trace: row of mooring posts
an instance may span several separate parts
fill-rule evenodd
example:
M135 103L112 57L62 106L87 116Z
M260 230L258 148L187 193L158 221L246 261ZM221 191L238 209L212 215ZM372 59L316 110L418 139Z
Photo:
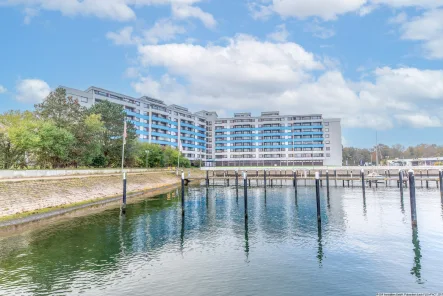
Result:
M413 227L417 226L415 183L414 170L409 170L408 175L410 196L411 216L411 222ZM316 171L315 176L316 199L317 211L317 219L319 226L321 223L321 215L320 192L321 182L320 177L320 173ZM248 183L247 173L243 171L243 177L245 218L247 219L248 215L248 205L247 194ZM126 204L127 198L126 194L127 188L127 178L126 172L123 172L123 197L121 211L124 215L126 211ZM181 199L182 215L185 215L185 176L182 170L181 177ZM399 183L401 199L403 200L403 171L399 169ZM443 171L439 169L440 194L443 201L443 182ZM366 189L364 169L361 169L361 177L363 197L365 199L365 187ZM296 201L297 201L297 172L293 170L293 183ZM327 196L329 199L329 189L330 185L329 180L329 171L326 169L326 178ZM238 197L238 170L235 171L235 182L237 194ZM206 177L206 186L209 187L209 174L207 170ZM266 170L264 173L264 187L266 192ZM333 173L336 179L336 172Z
M410 194L411 216L411 222L413 227L417 227L416 201L415 188L415 180L414 171L410 170L408 174ZM320 173L316 171L315 176L316 200L317 216L317 220L319 227L321 224L321 209L320 188L321 186ZM243 171L243 178L244 198L244 202L245 218L248 219L248 182L247 173ZM365 180L365 174L363 168L361 171L361 178L363 197L365 200L365 191L366 187ZM293 170L293 183L296 201L297 201L297 172ZM401 194L401 199L403 199L403 173L400 169L399 173L401 188L400 192ZM327 196L329 199L329 190L330 186L329 179L329 172L327 169L326 174L326 178ZM236 170L236 183L237 197L238 195L238 173ZM439 173L440 183L443 178L443 173L441 170ZM266 191L266 170L264 176L264 186ZM443 188L440 191L443 200ZM184 195L183 190L182 188L182 195Z

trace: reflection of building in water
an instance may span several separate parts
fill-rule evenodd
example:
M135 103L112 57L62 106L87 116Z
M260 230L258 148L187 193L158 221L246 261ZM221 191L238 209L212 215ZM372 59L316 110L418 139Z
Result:
M0 266L4 267L6 276L0 281L17 281L17 270L21 270L21 277L31 279L29 285L41 289L51 290L48 278L56 279L60 274L67 275L76 273L80 266L83 272L96 272L102 266L113 266L105 271L111 273L125 263L120 260L123 249L128 256L132 253L146 253L148 260L154 259L165 250L170 251L186 250L187 242L200 239L206 242L215 242L220 235L226 232L242 245L247 256L252 250L252 243L259 237L269 238L273 243L298 235L307 233L313 237L318 236L316 223L315 200L312 190L298 190L298 207L295 206L295 195L292 187L267 190L266 207L264 200L264 193L261 189L249 190L249 219L246 225L241 192L237 204L234 189L208 189L209 198L206 198L206 188L197 189L190 187L187 198L185 221L180 218L180 200L176 198L175 191L157 198L129 205L125 219L119 220L119 209L110 210L94 215L76 218L28 236L26 249L31 255L24 260L16 260L23 248L11 249L4 248L0 258ZM322 196L323 222L323 232L329 224L334 224L334 229L343 229L343 213L341 198L334 198L335 191L331 191L331 210L327 211L326 196ZM323 244L319 236L318 247L319 260L323 258ZM45 273L40 276L35 270L44 269ZM415 270L419 270L421 265L417 264ZM36 269L27 269L30 264Z

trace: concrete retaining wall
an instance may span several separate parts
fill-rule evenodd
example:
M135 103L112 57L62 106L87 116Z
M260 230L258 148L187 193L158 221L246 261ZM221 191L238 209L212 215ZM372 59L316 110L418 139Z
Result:
M84 175L96 175L117 174L121 173L121 169L75 169L67 170L0 170L0 179L26 178L47 177L65 176ZM170 171L173 169L169 169L125 169L126 172L131 173L156 172L166 171Z

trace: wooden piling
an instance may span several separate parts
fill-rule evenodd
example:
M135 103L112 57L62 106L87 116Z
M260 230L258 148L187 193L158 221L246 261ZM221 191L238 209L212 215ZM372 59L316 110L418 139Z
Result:
M413 227L416 227L417 225L416 203L415 186L415 179L414 172L413 170L409 170L409 181L410 187L409 185L410 191L410 195L411 215L411 222Z
M402 170L399 170L399 185L401 198L403 198L403 174Z
M185 197L184 182L185 176L183 171L182 170L181 177L181 202L182 212L182 216L184 216L185 212Z
M361 176L362 186L363 197L365 197L365 180L364 175L364 171L362 168L361 172Z
M122 179L123 177L123 191L122 202L122 206L121 210L122 214L125 214L126 212L126 200L127 198L126 193L127 185L126 172L123 172Z
M338 171L334 170L335 185L336 188L337 186L337 172Z
M327 193L328 198L330 193L329 182L329 173L327 169L326 172L326 181Z
M247 184L247 173L245 172L243 172L244 186L244 211L245 219L249 218L248 217L248 212L247 207L248 209L247 192L248 191Z
M293 173L294 181L293 179L294 185L295 194L297 197L297 190L298 192L297 185L298 185L297 182L297 173L295 170Z
M439 176L440 188L440 192L442 200L443 200L443 171L441 170L439 170Z
M319 226L321 223L321 215L320 198L320 186L319 173L317 172L315 173L315 177L316 195L317 213L317 219Z

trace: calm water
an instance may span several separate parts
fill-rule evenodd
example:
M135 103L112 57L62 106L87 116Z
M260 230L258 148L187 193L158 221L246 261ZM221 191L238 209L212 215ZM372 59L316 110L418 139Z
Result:
M417 189L418 232L412 231L410 224L409 194L406 189L403 203L397 189L367 189L364 201L360 189L332 188L329 203L325 192L322 193L322 226L320 232L317 227L314 188L300 188L296 203L293 188L287 187L268 189L266 196L261 188L251 188L248 195L249 219L245 224L242 190L238 199L234 188L209 188L192 187L187 189L186 216L182 221L180 203L175 192L128 206L127 215L121 218L118 208L58 223L23 234L0 239L0 295L29 294L37 295L70 294L99 295L244 295L374 295L378 292L443 292L443 222L441 201L438 191Z

